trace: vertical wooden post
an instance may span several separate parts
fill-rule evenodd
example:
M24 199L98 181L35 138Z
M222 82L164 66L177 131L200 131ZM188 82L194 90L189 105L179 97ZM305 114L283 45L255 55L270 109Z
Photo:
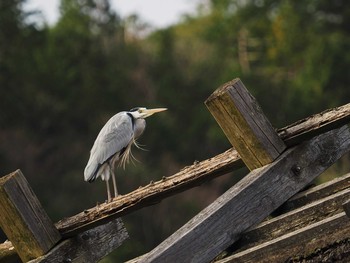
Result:
M205 102L206 105L224 132L230 142L238 152L246 165L251 170L261 167L275 160L286 148L285 144L280 138L264 114L253 96L247 90L239 78L237 78L225 84L216 90Z
M25 262L43 255L57 243L61 238L59 233L48 216L45 212L21 171L17 170L17 171L1 178L0 179L0 209L1 213L0 220L0 225L4 232L12 243L21 259L21 260Z

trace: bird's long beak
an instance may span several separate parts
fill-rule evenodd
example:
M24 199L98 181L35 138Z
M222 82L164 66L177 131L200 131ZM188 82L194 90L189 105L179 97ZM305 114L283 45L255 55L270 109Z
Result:
M167 108L155 108L153 109L145 109L143 113L144 114L144 118L148 117L154 114L155 113L161 112L167 110Z

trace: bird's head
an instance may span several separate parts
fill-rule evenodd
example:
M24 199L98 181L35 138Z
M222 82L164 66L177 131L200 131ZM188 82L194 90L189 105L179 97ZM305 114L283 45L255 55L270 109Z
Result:
M154 114L155 113L161 112L167 110L167 108L160 108L148 109L144 107L138 107L130 110L129 112L135 119L146 118Z

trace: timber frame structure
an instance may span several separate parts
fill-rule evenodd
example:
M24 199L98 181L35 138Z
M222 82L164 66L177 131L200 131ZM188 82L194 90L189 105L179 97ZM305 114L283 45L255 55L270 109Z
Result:
M263 113L257 102L239 79L234 79L220 87L204 102L234 147L216 156L184 168L175 174L116 198L112 202L99 205L53 224L46 213L23 175L19 170L0 178L0 225L10 241L0 244L0 262L96 262L121 245L128 235L120 217L136 210L156 203L167 197L194 187L246 165L250 172L215 201L151 251L129 262L322 262L350 262L350 173L319 186L302 191L319 175L350 150L350 103L306 118L276 131Z

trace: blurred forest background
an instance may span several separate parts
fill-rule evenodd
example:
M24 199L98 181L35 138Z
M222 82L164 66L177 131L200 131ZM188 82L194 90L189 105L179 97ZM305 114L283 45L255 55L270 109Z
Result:
M64 217L71 216L106 199L105 184L99 180L93 184L83 182L83 171L89 156L89 151L101 127L115 113L138 106L155 107L168 107L168 111L148 119L148 127L140 141L148 151L133 150L139 162L117 171L118 190L124 194L150 182L175 173L184 166L213 156L229 148L229 143L203 103L216 88L238 76L259 102L274 126L279 128L314 113L350 102L350 0L323 0L295 1L289 0L206 0L198 5L196 12L184 15L179 23L163 29L153 30L136 15L121 19L117 12L111 10L108 0L61 0L59 21L53 26L33 23L38 12L24 12L22 8L23 0L0 0L0 158L1 176L20 168L54 222ZM245 170L218 179L189 191L167 199L161 203L134 213L123 218L131 238L102 262L121 262L142 254L153 248L221 194L244 174ZM349 156L331 171L331 177L349 171Z

